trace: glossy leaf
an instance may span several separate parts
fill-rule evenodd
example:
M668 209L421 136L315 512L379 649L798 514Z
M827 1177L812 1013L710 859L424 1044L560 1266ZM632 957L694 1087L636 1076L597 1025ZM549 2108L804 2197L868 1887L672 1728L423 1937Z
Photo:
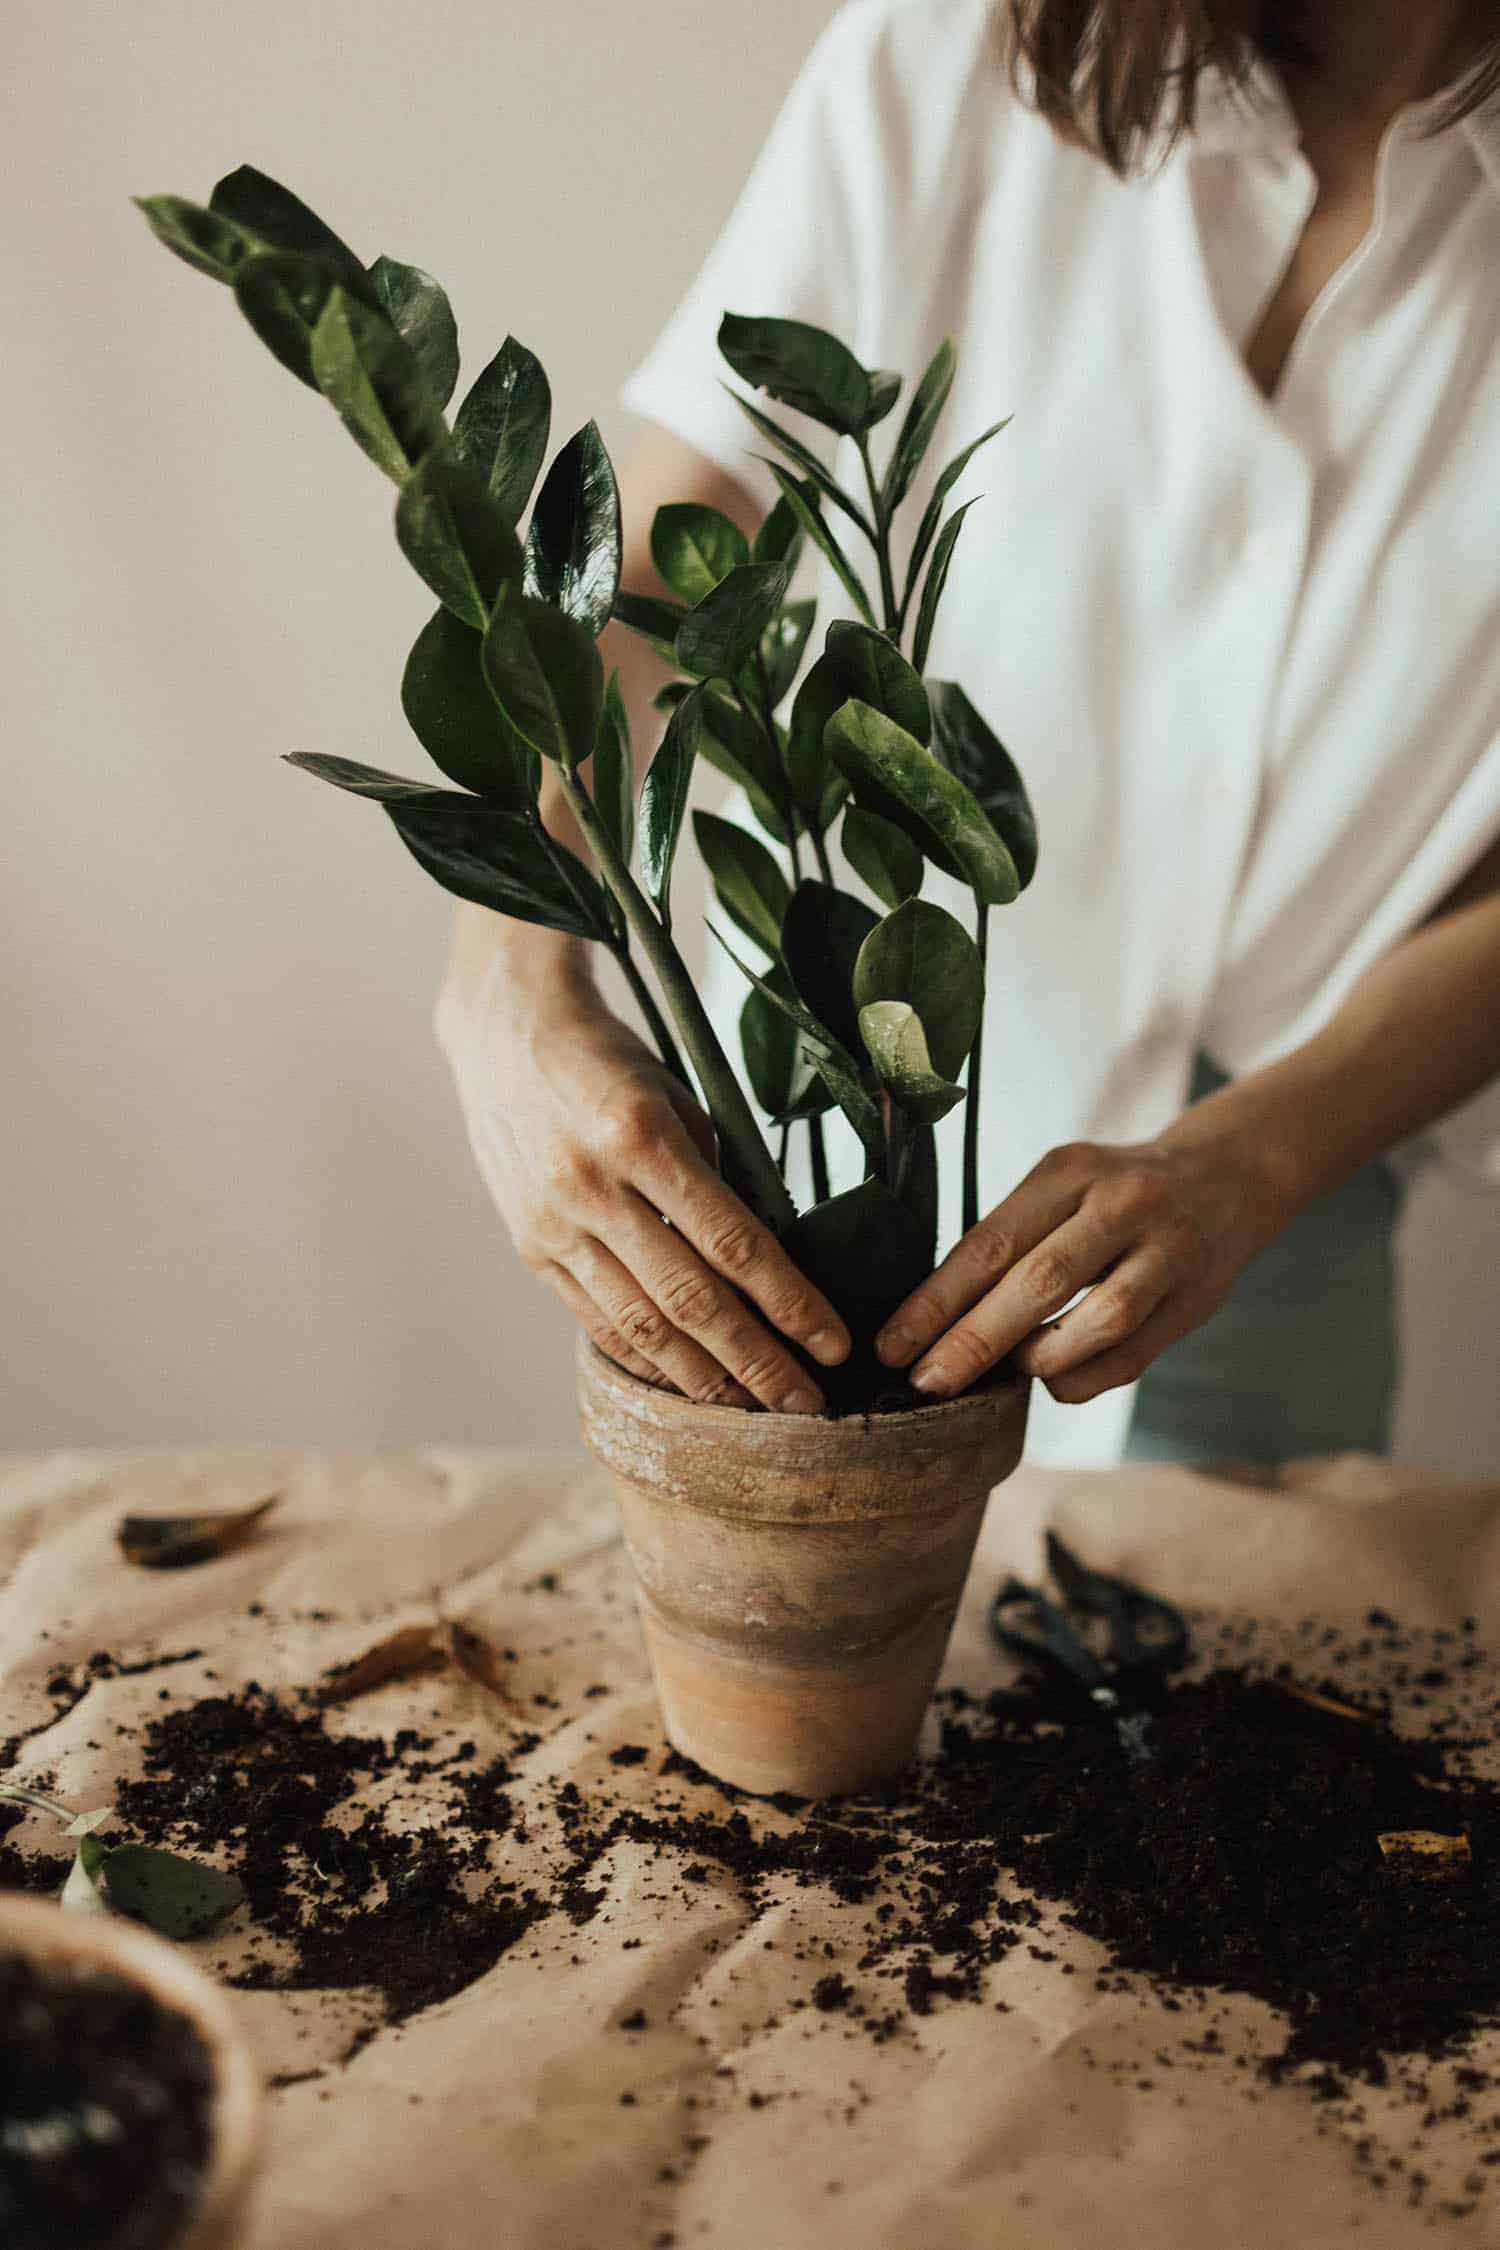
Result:
M514 732L542 756L566 766L584 763L592 753L603 702L603 670L596 643L588 628L561 611L507 584L502 588L481 645L484 677Z
M337 285L331 292L311 336L311 362L315 380L360 446L385 473L401 484L424 456L447 438L446 427L409 350L385 317Z
M813 450L741 393L725 383L723 388L739 407L755 429L804 475L830 504L838 509L869 538L874 539L874 528L867 513L825 465ZM785 508L795 528L800 529L799 520L784 501L778 500L777 509ZM755 559L781 559L756 555Z
M609 621L619 587L622 549L620 499L613 466L597 425L591 420L560 450L545 479L533 510L525 547L526 592L558 608L597 637Z
M893 409L900 395L903 379L899 372L886 370L870 370L868 376L870 391L870 402L864 426L866 432L882 422Z
M887 516L893 513L907 495L929 447L937 425L947 403L956 371L957 355L951 339L944 339L928 366L908 407L883 481L882 500Z
M970 462L980 449L1008 426L1011 417L1006 417L985 431L960 452L945 468L938 479L923 514L911 553L903 605L903 615L919 579L926 556L939 527L947 497Z
M696 605L728 576L730 571L751 561L750 544L738 525L716 508L695 503L667 503L656 510L649 538L653 563L664 582L688 605Z
M923 1223L879 1179L871 1179L804 1212L782 1238L782 1246L800 1270L839 1308L858 1344L865 1344L901 1302L926 1278L931 1269L931 1249Z
M842 852L855 871L884 904L892 910L919 892L925 872L921 850L901 827L856 805L847 808L841 833Z
M955 1079L970 1051L980 1023L985 979L977 946L962 925L942 907L912 898L883 920L862 945L852 978L855 999L861 1013L876 1002L910 1005L919 1018L933 1069L944 1079Z
M242 165L219 180L211 192L209 208L253 234L277 250L314 256L353 277L363 277L364 268L356 254L331 227L287 187L251 165Z
M931 740L931 715L928 693L918 670L911 666L887 634L849 620L836 620L828 626L824 654L830 667L845 684L846 698L854 697L881 712L926 746Z
M405 481L397 500L395 521L398 543L415 570L452 613L475 631L483 631L502 584L521 580L524 559L516 534L490 495L481 474L441 449L428 454Z
M782 920L790 897L790 887L780 865L764 845L739 825L708 812L698 811L694 817L694 831L699 850L718 899L737 926L772 956L779 952Z
M788 995L786 978L775 972L765 977L749 967L728 944L720 931L710 922L710 934L768 1003L780 1011L804 1034L806 1052L861 1141L871 1165L883 1162L885 1139L880 1111L864 1084L862 1070L852 1054L797 997Z
M781 703L796 678L816 616L816 601L809 599L785 603L761 637L760 658L765 670L770 705L773 710Z
M224 284L232 283L241 264L265 250L264 240L225 215L181 197L164 194L131 199L142 212L158 240L184 262Z
M956 510L943 526L938 538L924 585L913 642L913 660L918 672L925 670L932 636L955 545L968 511L976 502L971 499Z
M766 461L780 492L806 533L828 562L863 618L872 628L876 623L875 613L861 581L823 516L817 502L816 491L808 484L799 484L775 463Z
M843 343L829 332L800 321L725 313L718 332L718 348L740 379L841 434L854 434L868 427L875 407L869 374Z
M800 883L785 911L781 933L782 956L796 993L813 1016L850 1054L858 1051L860 1039L853 974L862 944L877 925L878 917L863 901L817 880Z
M549 382L539 360L512 336L507 336L499 351L476 378L455 416L452 439L456 454L485 475L492 496L514 526L524 513L545 457L550 429L551 397Z
M788 574L785 564L745 564L736 567L686 615L677 629L676 656L683 669L702 678L714 677L735 678L756 651L760 638L785 596Z
M461 804L470 801L462 793L425 783L335 755L312 753L289 753L283 761L341 790L387 804L425 806Z
M636 811L633 763L629 724L617 671L612 671L607 682L595 750L592 779L594 804L627 867L633 858Z
M794 572L802 551L805 536L795 515L784 499L779 498L763 520L752 544L750 559L756 562L786 562L790 574Z
M937 680L929 684L933 716L933 750L944 767L969 789L1007 845L1016 868L1020 890L1024 890L1033 878L1038 858L1038 836L1033 809L1023 780L1014 760L958 684Z
M459 344L455 319L447 295L439 283L422 269L380 255L367 270L379 302L410 349L438 407L446 407L456 386L459 370Z
M540 766L535 752L516 736L487 686L483 672L481 636L447 609L439 609L419 634L406 663L401 684L401 702L409 724L432 760L451 781L504 809L524 812L536 802Z
M910 1004L896 1000L871 1003L860 1009L859 1021L865 1047L887 1093L907 1115L923 1123L933 1124L965 1098L962 1087L943 1078L933 1069L921 1020Z
M245 1889L237 1876L170 1852L143 1845L127 1844L102 1852L102 1873L111 1904L120 1912L175 1940L192 1939L214 1929L245 1901Z
M816 1068L808 1042L792 1017L757 985L752 985L743 1005L739 1021L742 1051L751 1092L775 1124L824 1113L833 1106L833 1096ZM776 988L784 999L796 1000L780 962L768 969L765 983Z
M1018 895L1019 881L1010 853L973 796L911 735L871 707L857 700L844 704L829 723L824 736L831 758L848 780L857 802L904 827L936 864L966 880L984 905L1008 904Z
M126 1515L117 1526L117 1541L127 1562L154 1569L193 1567L216 1559L247 1543L270 1512L279 1504L280 1494L275 1494L244 1508L177 1516Z
M714 682L705 683L704 727L698 753L717 771L739 786L758 822L776 843L786 847L790 837L779 799L784 786L778 761L774 761L764 731ZM670 682L654 699L657 707L671 712L693 689L693 682Z
M421 867L450 894L510 917L590 940L604 937L611 926L605 896L590 871L561 845L544 841L535 819L457 796L438 806L388 804L386 809L403 842Z
M312 360L312 334L335 287L369 289L363 276L358 286L348 283L338 269L303 254L268 250L245 259L233 278L234 297L249 325L284 366L312 389L318 388Z
M639 811L640 859L643 885L665 922L670 927L670 894L671 874L703 732L704 689L697 686L673 711L665 734L644 780Z
M657 597L636 595L622 589L617 592L612 607L612 617L646 640L675 670L680 668L675 646L676 633L687 612L682 605Z

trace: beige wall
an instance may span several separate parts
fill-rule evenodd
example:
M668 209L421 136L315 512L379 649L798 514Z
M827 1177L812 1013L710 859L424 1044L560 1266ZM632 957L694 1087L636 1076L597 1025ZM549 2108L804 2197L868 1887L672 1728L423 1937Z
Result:
M457 304L471 374L512 326L550 364L562 434L594 411L613 440L628 434L612 401L724 209L828 0L763 0L750 17L670 0L605 11L593 0L552 0L547 8L266 2L251 19L200 0L24 0L6 14L7 286L0 396L9 466L3 536L7 813L0 848L7 931L0 955L0 1221L5 1247L0 1443L234 1439L568 1442L568 1322L516 1264L478 1185L428 1026L447 913L380 820L279 767L279 751L310 748L421 768L395 703L403 654L429 606L390 540L390 489L242 328L229 298L157 249L127 196L162 189L199 196L242 159L287 179L371 257L383 250L437 270ZM1424 1188L1407 1239L1412 1340L1403 1450L1500 1470L1500 1401L1491 1394L1500 1212Z

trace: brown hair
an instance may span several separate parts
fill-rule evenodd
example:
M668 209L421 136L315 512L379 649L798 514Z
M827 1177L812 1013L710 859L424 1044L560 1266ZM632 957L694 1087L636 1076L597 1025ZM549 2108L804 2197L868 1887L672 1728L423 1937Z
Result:
M1092 150L1118 172L1126 171L1161 130L1173 138L1193 125L1199 79L1207 68L1218 67L1241 77L1258 54L1276 63L1316 60L1301 34L1298 0L1003 0L1000 13L1013 76L1029 102L1067 138ZM1500 92L1500 34L1492 32L1462 41L1448 97L1435 118L1435 130L1458 120ZM1470 11L1471 18L1492 15L1487 7Z

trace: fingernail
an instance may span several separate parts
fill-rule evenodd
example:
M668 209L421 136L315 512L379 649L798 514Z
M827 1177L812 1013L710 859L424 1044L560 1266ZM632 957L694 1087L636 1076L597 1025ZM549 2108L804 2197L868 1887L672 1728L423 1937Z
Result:
M809 1389L799 1388L786 1393L780 1402L779 1411L790 1414L814 1415L822 1412L823 1402L817 1393Z
M948 1389L948 1379L939 1366L931 1365L917 1369L910 1377L912 1387L924 1395L939 1395Z
M832 1366L837 1364L847 1357L851 1342L845 1332L827 1327L815 1331L807 1340L807 1348L821 1363Z
M901 1328L891 1328L882 1332L876 1342L877 1355L887 1366L898 1366L911 1357L915 1348L914 1341L909 1332Z

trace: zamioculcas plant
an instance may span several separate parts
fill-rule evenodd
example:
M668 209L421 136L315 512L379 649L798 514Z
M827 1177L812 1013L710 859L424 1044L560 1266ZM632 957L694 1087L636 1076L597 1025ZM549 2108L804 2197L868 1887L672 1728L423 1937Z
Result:
M1013 902L1034 873L1037 836L1022 777L959 685L924 677L935 620L969 502L947 510L952 487L1000 423L966 445L937 478L899 568L893 529L929 448L955 376L952 344L939 346L878 465L873 440L902 393L897 374L867 370L835 336L798 322L726 314L717 339L725 361L747 387L851 443L863 489L848 490L795 430L737 391L780 492L754 537L704 505L664 505L652 523L651 554L673 600L622 591L620 499L606 445L591 421L547 461L551 392L538 358L509 337L447 418L460 367L453 311L430 274L382 255L368 266L294 195L252 167L220 180L205 207L166 194L137 200L157 237L182 259L229 287L249 324L290 373L332 405L355 440L396 486L396 542L440 604L414 641L401 686L405 715L444 783L413 780L334 756L297 754L289 762L382 806L415 859L455 896L600 943L622 967L665 1063L696 1089L714 1122L726 1178L845 1315L862 1351L885 1315L933 1267L937 1225L934 1122L967 1096L963 1222L976 1221L979 1052L989 910ZM747 1085L774 1130L774 1150L709 1020L672 936L672 880L695 763L702 758L741 785L760 832L702 811L693 832L730 934L714 929L750 980L740 1025ZM596 640L612 617L648 638L679 674L659 698L666 725L638 795L618 675L605 678ZM816 606L789 591L806 542L830 565L852 612L829 622L811 662ZM546 760L594 855L592 869L548 834L538 809ZM835 1108L850 1121L863 1153L863 1178L831 1193L822 1121ZM784 1181L791 1133L807 1133L816 1202L799 1216ZM968 887L968 924L919 894L929 865ZM846 859L884 911L839 884L828 849L836 827Z

